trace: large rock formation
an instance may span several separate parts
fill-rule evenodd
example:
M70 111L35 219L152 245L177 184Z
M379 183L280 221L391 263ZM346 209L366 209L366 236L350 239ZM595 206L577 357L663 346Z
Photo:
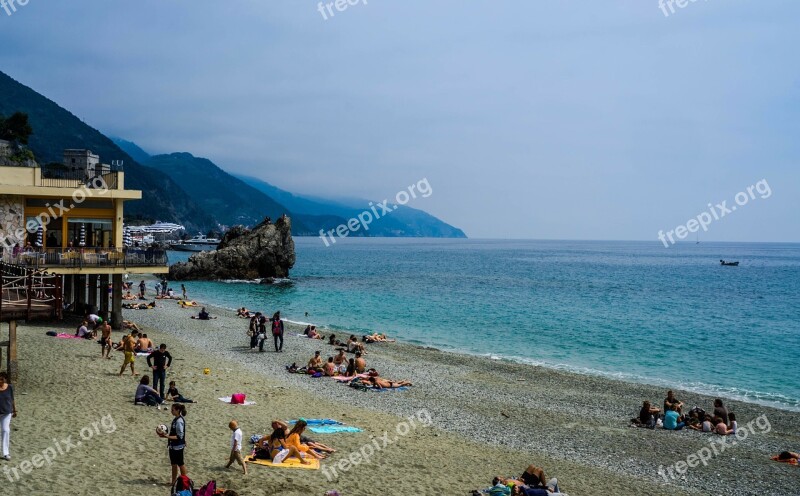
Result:
M173 280L196 280L255 279L262 278L287 277L296 260L293 239L291 235L291 220L283 215L275 224L265 221L251 230L238 226L231 228L224 236L216 251L202 252L191 256L186 263L177 263L170 268L169 278Z

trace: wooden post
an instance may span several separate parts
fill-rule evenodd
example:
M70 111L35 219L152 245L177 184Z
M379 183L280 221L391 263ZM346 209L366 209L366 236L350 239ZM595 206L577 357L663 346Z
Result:
M88 286L88 305L87 310L95 313L99 311L98 299L97 298L98 294L98 290L97 286L98 282L98 275L92 274L87 276Z
M99 278L100 284L100 309L99 307L100 315L104 320L109 320L109 296L108 290L109 278L108 274L101 274Z
M7 363L7 374L8 372L10 382L16 383L18 376L17 349L17 324L16 320L11 320L9 323L9 339Z
M111 324L112 328L119 331L122 327L122 274L113 274L112 277L112 301Z

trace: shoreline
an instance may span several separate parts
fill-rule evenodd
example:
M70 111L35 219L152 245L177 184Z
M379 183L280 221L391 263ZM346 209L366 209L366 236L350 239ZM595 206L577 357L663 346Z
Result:
M416 385L407 392L376 395L356 392L335 382L284 373L283 366L295 362L303 366L315 349L321 350L325 359L334 349L321 341L295 337L304 327L287 322L285 353L252 353L246 341L247 320L237 318L231 310L211 304L204 305L220 319L203 322L200 327L188 325L191 312L165 302L166 307L155 311L126 311L125 317L156 329L160 328L193 346L212 350L217 357L238 363L251 372L280 379L286 385L331 402L345 401L354 406L384 414L407 416L422 408L428 409L444 431L492 447L530 454L531 459L541 458L566 463L581 459L583 469L599 470L649 486L704 493L783 494L800 479L796 473L785 474L768 456L800 444L795 428L798 418L797 413L740 401L725 401L729 408L739 415L740 425L766 414L772 431L737 445L744 456L693 470L686 479L665 481L655 470L660 466L668 466L703 447L709 436L694 431L677 433L629 428L629 422L645 398L659 406L666 390L659 387L450 352L401 342L368 345L367 367L375 366L385 378L410 380ZM689 406L699 405L708 411L714 397L676 389L677 396ZM754 491L752 483L741 482L736 474L753 469L757 465L764 479L762 489ZM778 481L767 480L793 474L775 493L763 490ZM663 447L664 453L652 453L653 442ZM573 485L563 478L567 493Z
M423 350L431 350L452 355L489 360L493 362L546 369L551 371L621 382L625 384L678 390L703 397L718 397L724 400L751 404L757 407L762 407L800 414L800 407L774 401L754 399L745 395L726 392L718 386L705 384L695 387L677 383L671 383L664 379L654 379L649 381L645 378L637 375L624 376L624 373L607 372L600 370L577 367L567 364L555 364L543 362L538 362L518 357L497 356L490 353L482 353L445 346L439 347L419 342L415 340L405 341L395 336L388 336L393 339L398 338L395 344ZM284 322L300 328L300 333L306 325L316 325L321 332L327 335L331 333L354 334L361 340L361 335L349 329L342 327L331 328L308 322L297 320L291 320L284 318ZM206 306L222 311L235 314L238 309L206 302ZM225 281L225 283L249 283L245 281ZM761 393L776 395L778 393Z

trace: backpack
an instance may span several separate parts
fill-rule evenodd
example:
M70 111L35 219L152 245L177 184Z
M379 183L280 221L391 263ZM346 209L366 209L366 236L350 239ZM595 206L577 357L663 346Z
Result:
M277 319L279 320L274 320L272 324L272 334L276 336L280 335L282 332L282 324L281 320Z
M189 477L184 475L180 475L176 480L172 490L172 496L193 496L194 490L193 485L193 481Z
M206 485L202 486L199 490L195 491L194 496L212 496L216 494L216 481L211 479Z

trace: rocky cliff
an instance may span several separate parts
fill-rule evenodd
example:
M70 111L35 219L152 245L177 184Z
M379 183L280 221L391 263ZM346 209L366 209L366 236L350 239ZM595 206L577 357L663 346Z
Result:
M187 262L173 265L170 269L169 277L173 280L198 280L255 279L262 278L287 277L296 260L293 239L291 235L291 220L285 216L280 218L273 224L267 221L263 222L251 230L240 226L230 229L223 238L216 251L202 252L191 256Z

